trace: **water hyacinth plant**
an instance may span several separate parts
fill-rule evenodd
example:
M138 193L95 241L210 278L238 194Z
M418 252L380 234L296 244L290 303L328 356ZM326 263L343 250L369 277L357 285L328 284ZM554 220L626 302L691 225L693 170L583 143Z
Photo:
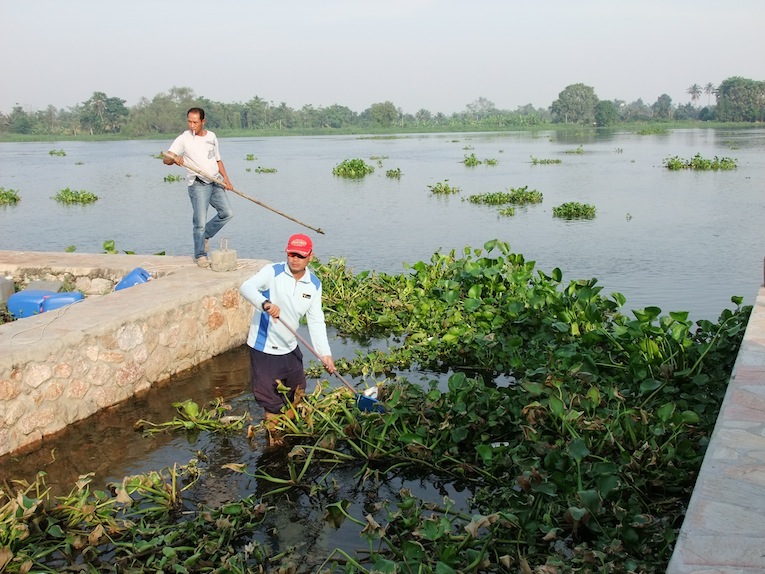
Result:
M442 182L438 182L435 184L426 186L429 188L432 194L439 195L449 195L453 194L460 193L461 189L456 186L452 186L448 184L448 178Z
M699 152L692 159L682 159L677 156L665 158L663 161L663 166L670 170L679 170L686 169L704 171L712 170L713 171L724 170L722 171L732 170L737 168L737 163L735 159L724 157L719 159L716 155L713 159L704 159Z
M469 156L465 154L463 162L465 166L470 167L474 167L479 165L483 162L476 157L475 153L471 153Z
M7 189L3 187L0 187L0 205L10 205L15 204L20 201L20 197L17 190L11 189Z
M559 164L563 161L559 159L540 159L533 156L531 156L531 163L534 165L555 164Z
M72 190L68 187L61 190L52 198L60 203L69 204L87 204L92 203L98 200L98 196L86 190Z
M361 413L346 388L333 389L326 380L275 420L286 444L253 465L229 460L216 465L219 448L208 448L187 465L129 477L110 484L108 492L91 491L85 476L70 495L51 505L42 482L0 492L0 555L8 572L79 570L91 572L140 571L204 572L433 572L662 573L666 568L750 313L736 296L716 321L690 321L686 312L663 313L653 306L624 313L625 297L617 292L606 296L596 279L564 281L561 269L543 271L496 239L477 249L437 253L397 274L352 271L341 258L313 264L322 279L327 322L343 337L361 341L380 339L387 344L336 361L337 368L376 386L385 412ZM212 507L191 503L207 476L219 484L242 477L243 492ZM298 545L283 541L282 530L305 528ZM203 410L186 402L180 408L197 420ZM229 453L250 451L239 442ZM186 419L172 428L186 432ZM226 434L229 447L238 435Z
M565 219L593 219L596 214L596 210L595 206L588 204L584 204L577 202L567 202L565 203L553 208L553 216Z
M363 159L358 158L354 159L346 159L332 169L333 175L346 178L354 178L356 179L365 177L365 176L374 172L374 167L369 165L363 160Z

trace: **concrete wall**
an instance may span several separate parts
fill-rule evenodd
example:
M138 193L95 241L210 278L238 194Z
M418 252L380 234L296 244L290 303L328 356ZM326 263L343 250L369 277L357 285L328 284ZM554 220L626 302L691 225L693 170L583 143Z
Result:
M190 258L180 257L0 252L0 275L11 275L22 284L30 278L49 280L69 274L69 280L82 286L97 285L99 291L107 291L104 281L116 282L136 267L144 267L155 279L119 291L89 296L81 302L34 316L0 325L0 455L15 451L94 413L122 401L164 379L244 343L253 309L238 293L239 285L267 262L259 260L239 261L235 271L221 273L198 268Z

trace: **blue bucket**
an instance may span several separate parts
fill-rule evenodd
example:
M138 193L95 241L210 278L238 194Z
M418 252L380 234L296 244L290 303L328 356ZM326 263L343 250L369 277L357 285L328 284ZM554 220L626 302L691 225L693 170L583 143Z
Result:
M116 291L130 287L151 280L151 276L145 269L138 267L133 270L129 273L116 285L115 290Z

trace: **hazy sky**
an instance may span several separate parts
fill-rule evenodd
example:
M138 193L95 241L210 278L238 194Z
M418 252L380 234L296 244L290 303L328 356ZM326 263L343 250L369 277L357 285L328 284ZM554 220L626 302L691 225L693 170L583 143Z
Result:
M512 110L524 104L547 108L568 84L583 83L594 88L599 99L653 102L664 92L678 105L690 101L686 91L693 84L719 83L732 75L765 81L765 0L473 0L217 0L213 1L111 0L0 0L0 110L8 114L16 103L28 110L71 107L88 99L95 90L124 99L129 107L175 86L192 88L197 95L221 102L245 102L255 96L295 108L341 104L360 112L377 102L389 101L409 114L422 108L451 115L482 96L500 108Z

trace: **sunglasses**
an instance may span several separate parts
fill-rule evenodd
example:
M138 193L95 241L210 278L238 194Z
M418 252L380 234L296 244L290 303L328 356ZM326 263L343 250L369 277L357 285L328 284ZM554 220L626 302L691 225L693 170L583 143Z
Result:
M305 255L302 255L297 253L291 252L287 253L288 258L289 257L293 257L301 259L305 259L309 256Z

